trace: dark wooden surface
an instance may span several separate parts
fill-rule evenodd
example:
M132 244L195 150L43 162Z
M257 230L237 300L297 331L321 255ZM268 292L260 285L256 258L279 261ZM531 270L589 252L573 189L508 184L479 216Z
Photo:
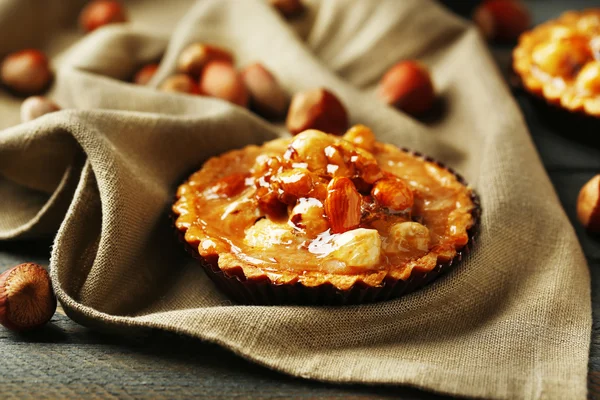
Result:
M408 388L334 385L295 379L252 364L216 346L187 338L154 331L136 337L119 337L99 333L76 324L67 318L60 308L49 325L40 331L27 334L15 334L0 327L0 398L180 398L185 397L238 398L330 398L361 399L384 398L431 399L444 397ZM600 397L600 239L588 236L575 221L575 204L578 191L587 180L600 171L600 148L573 139L571 130L558 128L547 121L545 114L535 107L526 95L516 90L515 96L522 108L539 152L564 207L575 227L589 262L592 280L594 326L592 334L589 367L590 398ZM47 265L51 242L0 242L0 272L23 261L32 261ZM600 6L599 1L564 1L538 0L529 2L536 23L557 16L563 9ZM494 46L493 52L503 70L509 60L510 48ZM466 12L465 2L449 0L445 2L458 4Z

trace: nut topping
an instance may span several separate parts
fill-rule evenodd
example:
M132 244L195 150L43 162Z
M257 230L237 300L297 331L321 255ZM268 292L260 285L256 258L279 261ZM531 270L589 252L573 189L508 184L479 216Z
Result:
M414 201L413 192L405 181L395 176L387 176L387 177L376 182L371 192L372 195L376 200L379 205L395 211L399 211L399 212L411 209Z
M332 233L342 233L350 230L355 229L359 226L361 217L361 204L362 198L351 180L345 177L335 177L330 182L328 186L328 193L325 202L325 210L330 222Z
M242 192L245 187L245 181L248 176L247 174L236 173L225 177L220 179L209 189L220 197L230 198Z

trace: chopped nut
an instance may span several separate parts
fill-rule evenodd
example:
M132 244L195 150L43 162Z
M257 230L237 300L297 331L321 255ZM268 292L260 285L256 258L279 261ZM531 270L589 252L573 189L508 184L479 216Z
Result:
M425 252L429 250L430 240L430 234L428 228L423 225L416 222L402 222L393 225L390 229L389 234L384 243L384 250L386 253L405 252L410 252L416 250Z
M378 230L359 228L341 234L334 237L332 243L334 250L327 258L341 261L350 267L356 267L369 268L379 264L381 257L381 239Z

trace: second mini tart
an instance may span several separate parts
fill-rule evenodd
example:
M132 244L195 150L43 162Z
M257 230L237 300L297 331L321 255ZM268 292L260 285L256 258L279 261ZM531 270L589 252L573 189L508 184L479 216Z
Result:
M437 163L387 144L377 142L369 128L358 126L349 130L342 138L311 129L289 139L281 139L229 152L209 160L178 189L174 212L177 216L176 225L188 246L201 260L209 275L233 298L244 303L274 304L279 303L343 304L382 300L406 293L424 285L457 261L470 244L480 214L476 194L456 174Z
M600 118L600 9L591 9L579 12L570 11L563 14L558 19L546 22L521 35L519 42L513 53L513 68L527 91L570 112L581 113L594 118Z

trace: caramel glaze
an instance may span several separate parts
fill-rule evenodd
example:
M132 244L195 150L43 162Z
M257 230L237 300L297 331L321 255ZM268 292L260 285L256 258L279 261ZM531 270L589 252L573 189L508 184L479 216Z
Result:
M397 279L407 279L414 268L429 271L439 263L451 260L468 241L467 230L473 225L471 189L461 184L454 174L436 164L387 144L377 143L368 128L360 127L360 135L344 136L354 143L329 135L313 133L316 138L308 140L302 136L271 141L259 147L252 145L211 158L179 188L173 210L177 214L176 227L185 233L185 240L197 249L200 255L226 272L252 278L264 276L279 284L299 281L308 286L330 282L342 290L359 281L376 286L387 276ZM350 151L345 158L349 166L359 156L376 161L376 167L370 165L354 175L343 160L334 165L330 156L324 165L318 163L322 154L333 143ZM373 187L386 179L405 186L403 193L395 185L391 191L383 183L379 194ZM312 180L310 186L302 187L303 171L309 171ZM356 222L344 217L359 209ZM389 198L393 207L409 207L399 210L386 207ZM297 191L303 188L310 193L298 197ZM340 225L334 222L339 213L342 217ZM331 194L336 188L341 200ZM373 139L365 144L365 137ZM336 186L331 182L336 175ZM358 204L349 199L358 198Z
M520 36L519 43L513 53L513 68L520 77L524 87L532 93L543 97L548 101L571 111L580 112L600 118L600 9L591 9L579 12L571 11L565 13L555 20L549 21Z

